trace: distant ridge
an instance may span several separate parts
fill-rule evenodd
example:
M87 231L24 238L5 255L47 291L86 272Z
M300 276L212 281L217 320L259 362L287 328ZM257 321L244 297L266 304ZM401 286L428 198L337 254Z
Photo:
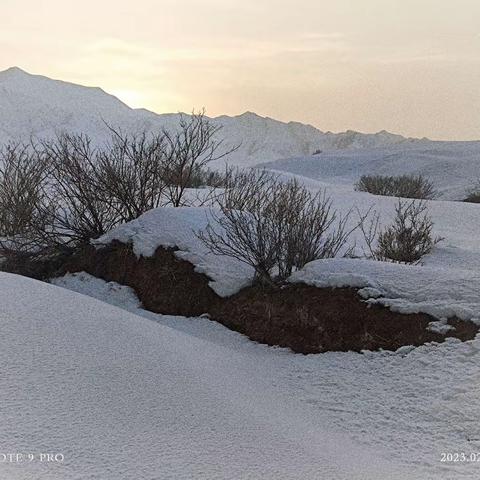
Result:
M144 130L155 131L162 127L174 128L179 118L179 114L159 114L143 109L133 109L114 96L97 87L87 87L28 73L17 66L0 72L0 143L23 140L32 136L40 138L51 137L64 131L88 134L95 142L103 142L109 134L105 123L133 133ZM351 131L340 133L323 132L312 126L296 122L283 122L260 116L253 112L247 112L233 117L223 115L212 120L223 126L221 133L227 145L242 145L229 160L240 165L252 165L281 158L309 155L321 150L337 150L379 147L420 142L425 140L410 139L383 131L376 134L367 134Z

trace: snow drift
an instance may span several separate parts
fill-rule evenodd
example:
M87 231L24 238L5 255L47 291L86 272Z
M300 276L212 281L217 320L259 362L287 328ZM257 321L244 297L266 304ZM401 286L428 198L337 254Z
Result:
M293 396L275 386L281 380L271 364L259 365L257 356L187 334L79 294L33 280L2 273L0 277L1 324L0 353L4 372L0 377L1 424L0 443L4 454L35 455L35 461L1 462L0 469L2 478L29 480L35 478L72 480L90 478L109 480L162 478L219 480L246 478L265 479L332 478L399 478L400 466L380 453L352 443L345 435L325 431L321 419L302 409ZM38 456L43 453L64 455L64 462L41 462Z
M85 310L89 310L88 333L96 335L110 324L109 316L114 315L114 344L123 347L121 339L134 345L127 346L126 354L119 352L113 366L103 366L100 372L106 374L114 367L114 378L109 381L106 375L89 387L83 398L94 401L93 396L100 395L102 406L94 407L88 441L96 438L105 425L103 417L94 424L98 412L106 411L108 421L118 408L131 413L121 419L121 434L112 428L112 451L116 451L115 442L126 437L128 429L132 432L127 442L129 455L121 464L128 475L137 467L139 474L124 478L150 478L166 472L166 465L178 465L168 457L173 455L177 437L170 438L162 423L156 423L156 405L170 396L153 391L165 369L180 373L192 369L172 391L171 398L180 390L180 411L187 403L195 413L175 418L185 426L194 425L194 439L207 430L207 439L218 434L223 442L225 403L237 412L229 413L231 422L241 421L243 426L228 433L235 441L244 438L244 432L254 427L264 443L259 449L256 439L247 447L240 441L239 448L228 442L218 451L208 439L205 453L213 463L209 468L195 470L194 464L204 458L199 452L201 445L195 445L194 454L172 478L182 478L181 472L196 472L189 478L269 478L270 464L266 467L254 453L258 450L268 456L277 443L269 437L269 420L279 429L297 424L289 433L290 440L301 429L303 436L299 443L283 441L282 445L293 450L271 470L273 479L286 463L294 470L281 470L280 478L310 478L302 462L311 462L294 445L306 445L315 457L312 464L319 467L311 478L340 479L438 479L477 478L478 463L446 463L441 461L443 452L479 452L478 366L480 346L479 339L463 343L451 338L446 343L402 348L396 352L334 353L304 356L252 343L244 337L206 319L190 319L158 315L140 309L138 300L130 289L83 274L58 279L60 285L122 307L149 320L151 324L106 308L85 298L50 290L43 286L31 308L51 311L53 303L73 302L75 331L85 328ZM103 474L109 467L113 476L118 472L114 454L105 463L105 456L98 454L99 465L90 469L94 478L111 478ZM127 374L122 375L122 358L127 357L126 372L135 368L130 361L133 349L133 360L142 359L136 373L144 373L149 386L142 386L141 376L132 387ZM134 453L145 447L140 435L135 433L146 417L145 407L153 420L144 429L151 445L135 463ZM154 397L131 406L132 388L140 387ZM120 390L122 379L128 381L123 400L109 395L110 381ZM201 395L189 399L195 375L203 383ZM204 414L205 404L213 399L218 409L214 419ZM98 448L105 452L104 435L90 447L83 446L86 455ZM58 438L63 427L71 434L71 414L65 414L66 418L55 432ZM244 460L244 447L254 456L255 467L240 465ZM173 357L173 366L160 350L151 353L149 349L155 342ZM12 290L7 290L7 312L16 307ZM88 347L83 350L97 361L99 356ZM220 399L233 396L224 403L214 397L223 386ZM76 454L77 465L84 465L83 455ZM39 284L28 281L20 292ZM63 410L57 414L47 411L56 423ZM100 340L90 339L91 345L104 347ZM147 344L146 359L138 348ZM256 413L263 417L261 422L252 427L257 418ZM187 442L181 448L188 451L193 445ZM213 422L209 428L202 424L203 420ZM219 458L224 449L228 451L227 456ZM210 374L215 375L209 388ZM310 424L304 429L306 418ZM12 286L18 289L18 280ZM277 462L275 453L271 460Z

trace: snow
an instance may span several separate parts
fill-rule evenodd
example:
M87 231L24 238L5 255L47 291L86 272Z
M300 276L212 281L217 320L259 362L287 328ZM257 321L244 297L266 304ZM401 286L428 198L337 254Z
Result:
M464 200L469 190L474 187L480 177L480 142L442 142L424 141L383 146L379 145L356 149L329 151L313 156L297 156L293 158L273 161L260 165L266 168L299 175L327 183L347 186L351 190L362 175L401 175L406 174L423 175L433 183L440 197L447 200Z
M2 453L26 455L20 463L6 461L0 464L1 477L14 480L49 479L78 480L88 478L107 480L143 480L155 478L184 479L316 479L409 478L395 456L390 458L380 444L373 448L350 440L347 434L325 428L324 418L309 407L304 394L284 384L283 363L296 362L294 355L251 344L251 349L240 335L224 333L225 344L193 336L161 324L173 318L158 316L158 322L64 289L2 272L0 276L0 313L2 328L0 355L3 367L0 379L0 441ZM40 462L39 456L44 453L64 455L63 463ZM35 456L33 462L25 461L29 453Z
M293 274L290 281L295 283L300 282L320 287L354 287L362 289L358 292L371 303L383 304L400 313L427 313L441 319L456 317L466 320L474 320L480 324L480 272L460 269L405 265L361 259L326 259L312 262Z
M204 244L196 237L195 233L205 229L209 222L213 221L208 207L166 207L148 211L136 220L120 226L92 242L97 248L116 240L128 244L132 244L134 253L138 256L152 257L158 247L171 248L177 248L176 256L195 265L195 271L205 274L212 280L208 284L219 295L225 297L235 293L251 282L254 273L252 268L232 258L212 254Z
M476 464L441 463L441 452L480 452L479 410L478 401L480 338L464 343L455 340L414 348L406 345L396 352L332 353L304 356L259 345L207 319L188 319L145 312L131 289L81 273L54 280L56 284L78 293L0 272L1 361L4 367L0 380L0 444L7 453L64 453L65 463L56 465L34 462L18 465L0 462L2 479L84 479L216 478L441 479L479 478ZM382 304L402 313L425 312L435 316L428 328L441 332L449 328L444 319L453 316L480 323L480 206L443 200L461 199L480 175L480 142L439 142L406 138L386 132L366 135L357 132L325 133L305 124L280 122L248 112L236 117L221 116L212 121L224 127L220 136L227 138L226 147L242 144L229 158L231 165L268 167L286 178L297 177L312 191L326 189L337 209L344 215L354 207L365 213L371 206L379 213L382 225L390 224L396 200L354 191L354 184L362 174L422 174L433 180L442 200L427 202L436 234L444 239L417 267L362 259L333 259L313 261L289 279L323 287L355 287L366 302ZM104 142L109 132L104 122L128 132L176 127L180 116L132 109L104 91L32 75L16 68L0 73L0 141L50 137L62 131L90 134L95 142ZM221 296L230 296L252 281L252 269L236 260L212 255L194 234L212 221L208 208L158 208L96 240L97 246L116 240L132 244L136 255L151 256L159 246L176 249L175 255L190 262L211 279L210 287ZM360 255L365 244L357 231L350 240Z
M261 412L279 428L288 424L292 417L283 410L279 415L278 404L285 402L295 410L295 426L290 434L295 435L300 425L304 427L303 418L309 423L299 445L307 444L311 453L317 444L310 435L323 436L313 462L313 478L409 479L446 480L478 478L478 465L474 463L441 463L442 452L478 452L480 447L479 414L479 378L480 338L463 343L453 339L441 344L431 344L416 348L405 346L396 352L332 353L317 355L296 355L284 349L268 347L251 342L245 337L209 320L157 315L140 309L134 293L125 287L103 281L82 273L55 280L57 284L124 307L160 326L162 345L167 344L169 353L178 346L176 342L170 343L177 333L196 346L196 340L203 340L201 349L182 357L182 364L190 360L194 362L203 380L215 367L222 377L213 379L213 393L218 383L224 383L223 374L231 376L232 387L227 381L228 394L236 395L240 392L240 398L232 398L233 408L254 409L258 412L265 406L269 413ZM269 466L261 475L234 470L242 458L242 443L233 456L224 461L233 463L225 478L268 478ZM280 459L279 478L290 478L290 470L282 471L283 466L293 460L292 469L304 461L312 462L294 450L284 459ZM206 355L208 350L213 357L205 372L201 353ZM270 455L275 445L268 441L259 449ZM212 420L217 434L221 433L217 423L223 418L221 409L217 419ZM291 478L310 478L298 469ZM360 445L369 456L366 462L357 449ZM243 419L250 428L252 416L249 412ZM194 401L199 403L198 412L203 410L203 396ZM96 315L101 316L104 311L98 305ZM253 395L247 404L242 403L247 395ZM274 454L273 464L284 451ZM146 335L151 335L154 327L150 326ZM266 427L258 425L258 434ZM152 358L150 365L157 365ZM203 478L197 474L191 478Z

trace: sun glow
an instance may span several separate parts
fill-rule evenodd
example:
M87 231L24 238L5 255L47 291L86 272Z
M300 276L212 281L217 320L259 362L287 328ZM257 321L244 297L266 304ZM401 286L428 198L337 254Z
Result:
M210 115L235 114L251 111L283 120L295 120L312 124L323 130L337 131L350 129L371 132L384 129L405 135L443 139L479 139L480 83L480 2L476 0L372 0L303 0L292 8L292 2L285 0L182 0L141 0L132 3L125 0L84 0L81 8L75 9L75 26L72 22L72 3L61 0L2 0L2 27L0 31L0 71L16 64L28 71L91 86L100 86L133 107L144 107L160 113L183 111L204 107ZM119 13L112 22L112 12Z
M130 89L108 89L108 92L116 97L131 108L144 108L148 104L147 100L144 95L140 92L136 90Z

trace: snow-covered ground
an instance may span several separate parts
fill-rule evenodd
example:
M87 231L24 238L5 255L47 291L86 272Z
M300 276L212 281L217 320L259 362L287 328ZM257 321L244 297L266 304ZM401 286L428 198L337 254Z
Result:
M117 320L101 320L108 310L100 304L43 287L41 296L46 302L44 290L69 302L66 314L72 315L73 327L63 314L61 329L66 339L71 328L105 339L102 324L112 336L109 349L124 348L115 364L120 365L123 358L135 355L128 367L139 372L148 368L148 394L157 398L158 403L146 398L144 389L132 398L134 413L123 419L121 432L110 431L112 448L130 428L141 449L150 443L156 427L158 437L146 452L158 449L158 476L170 463L164 457L174 455L175 439L165 439L170 449L162 453L163 440L170 433L154 421L144 426L146 412L155 419L162 401L173 402L176 392L183 392L180 409L187 403L194 412L176 419L192 431L194 441L185 444L185 448L194 448L193 458L204 459L197 449L216 457L210 470L198 470L190 478L216 478L211 469L219 472L219 478L249 478L382 479L409 478L422 480L478 478L478 463L446 463L441 461L443 453L456 452L475 453L480 451L479 402L479 384L480 339L464 343L454 340L413 349L404 347L397 352L351 353L331 353L305 356L253 343L245 337L209 320L162 316L141 310L134 293L128 288L94 278L86 274L75 274L56 280L56 284L119 306L149 320L143 323L116 310ZM116 369L113 381L109 365L102 368L102 382L95 383L96 391L90 393L105 399L105 404L93 407L93 416L106 408L108 422L120 402L105 392L114 380L118 392L122 380L127 380L129 374ZM244 467L244 437L250 429L256 432L248 447L253 456L249 459L255 466ZM126 405L130 402L131 389L137 388L142 378L140 374L133 386L129 384L124 395ZM194 445L202 434L212 436L214 444ZM172 392L170 397L154 392L155 388L162 390L170 380ZM235 437L223 447L225 428L231 428ZM98 346L99 339L91 339L83 350L86 354ZM194 377L203 383L201 394L191 391ZM214 405L215 416L204 414L205 402ZM87 449L88 453L106 447L99 441ZM195 467L193 459L182 467L192 473ZM143 472L147 472L152 458L147 453ZM137 436L140 423L147 430ZM179 475L171 477L162 474L159 478L184 478ZM161 381L157 375L166 375L169 379ZM168 369L179 376L173 380ZM31 289L34 282L23 280ZM94 313L84 314L93 305ZM79 466L84 460L76 455ZM130 452L137 446L131 441ZM98 356L88 362L98 363ZM124 414L129 406L120 408ZM287 431L287 438L280 438Z
M312 370L311 359L257 345L208 321L148 315L146 319L131 303L132 313L77 293L22 277L1 273L0 278L0 316L2 328L0 351L2 370L0 377L0 477L9 480L77 480L218 479L354 479L417 478L414 471L404 466L397 454L393 455L378 438L353 439L350 430L328 421L329 409L312 404L312 393L305 390L315 377L329 389L328 370ZM123 307L133 298L125 289L113 288L113 296L124 296ZM98 282L87 284L100 297L111 289L98 287ZM46 454L55 455L58 461L47 461ZM10 462L8 454L23 455ZM435 454L428 461L437 462ZM306 383L301 379L313 375Z
M480 324L480 272L460 269L405 265L359 259L327 259L312 262L293 274L290 281L309 284L319 287L353 287L361 289L359 293L371 303L379 303L401 313L427 313L443 320L454 317L475 322Z
M434 142L426 141L394 145L369 147L360 149L336 150L326 151L318 155L278 160L261 165L266 168L303 176L335 185L339 184L347 187L351 190L362 175L399 175L408 174L423 175L433 183L440 198L448 200L463 200L480 179L480 142Z
M279 389L286 388L301 404L301 411L308 411L327 428L347 434L359 444L380 450L406 466L405 478L438 479L479 478L476 462L443 463L442 454L465 453L468 458L480 448L480 432L477 420L480 410L478 403L479 388L480 338L464 343L452 339L442 344L430 344L418 348L402 347L398 352L333 353L305 356L294 355L282 350L255 345L211 322L200 319L173 319L142 312L147 317L193 335L224 345L234 339L238 341L233 347L257 356L259 368L269 365L282 379L274 380ZM369 302L379 302L401 312L426 312L439 318L431 327L441 331L445 318L454 316L478 322L480 317L480 237L479 206L457 202L430 201L427 208L435 224L435 234L443 237L442 242L417 266L403 265L360 259L335 259L312 262L290 279L320 286L354 286ZM159 245L179 247L177 255L194 263L198 270L210 276L212 288L222 294L231 294L251 279L251 271L240 268L234 261L210 255L192 233L204 227L210 219L206 208L185 208L180 210L162 209L149 212L142 217L107 234L100 242L108 242L114 239L132 243L137 254L150 256ZM391 221L396 199L354 192L347 186L329 184L302 177L302 181L312 190L326 189L338 209L344 214L354 206L364 212L373 206L384 224ZM138 310L138 302L132 292L113 284L106 284L84 274L57 280L63 286ZM356 243L358 254L362 249L362 237L356 233L350 240ZM395 478L392 472L384 478Z

